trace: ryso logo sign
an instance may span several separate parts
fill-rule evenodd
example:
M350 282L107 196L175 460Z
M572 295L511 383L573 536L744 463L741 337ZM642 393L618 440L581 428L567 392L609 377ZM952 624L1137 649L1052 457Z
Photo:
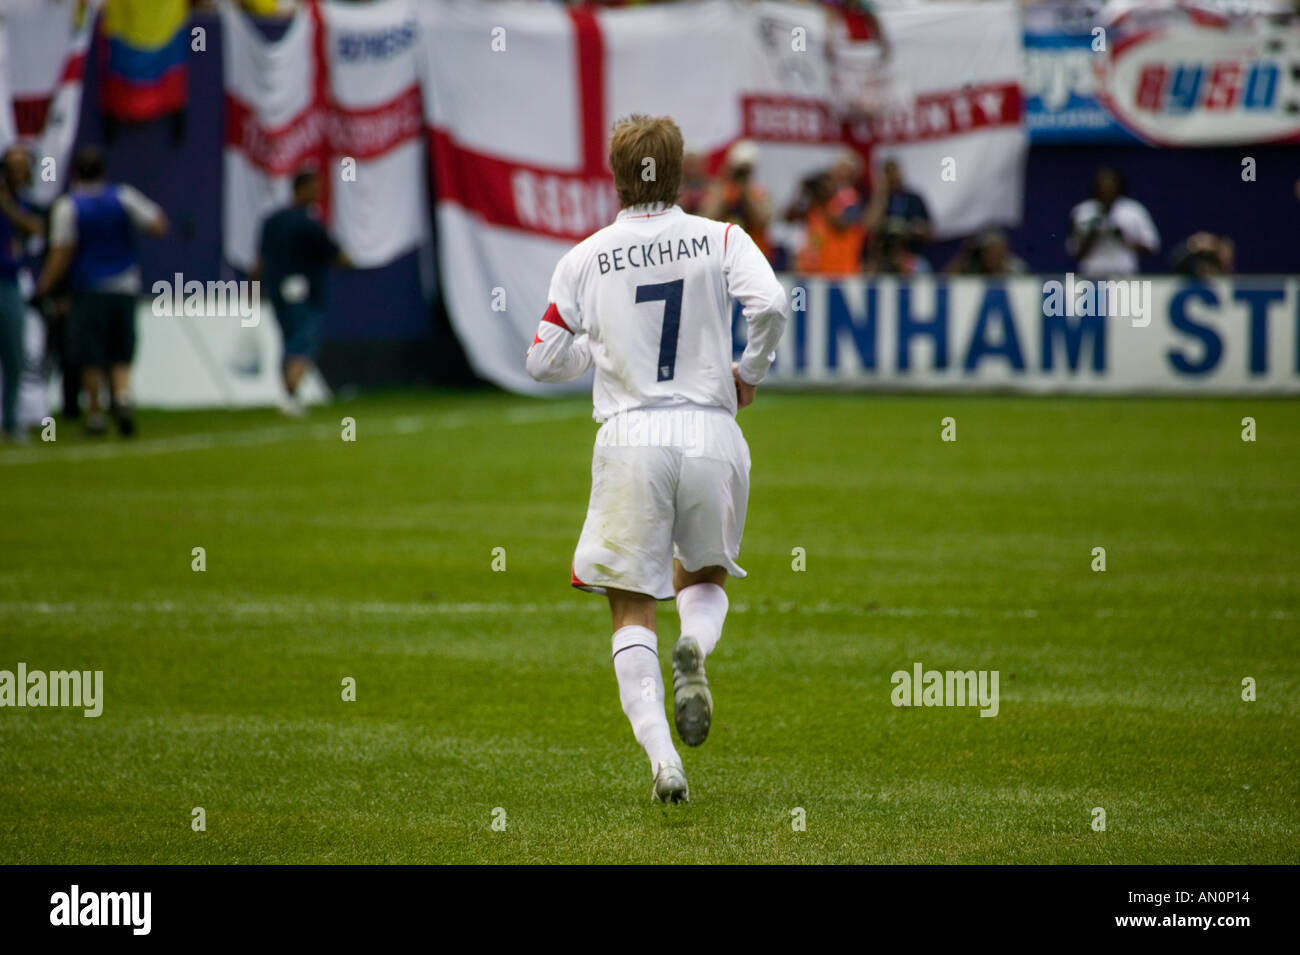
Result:
M1300 138L1300 92L1286 79L1291 67L1286 53L1292 42L1282 31L1264 27L1252 31L1206 26L1181 25L1123 42L1119 39L1102 72L1099 94L1118 119L1142 137L1163 145L1180 146L1279 141Z

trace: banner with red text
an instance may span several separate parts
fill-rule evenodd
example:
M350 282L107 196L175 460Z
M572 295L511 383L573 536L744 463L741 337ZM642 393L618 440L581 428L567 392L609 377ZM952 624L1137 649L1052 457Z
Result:
M1025 141L1021 122L1019 21L1015 2L1000 0L974 5L944 2L880 13L893 50L893 99L878 120L848 130L835 109L827 42L830 37L857 57L871 45L819 5L769 2L746 4L721 1L625 8L576 8L511 0L490 4L442 0L421 7L427 118L437 203L440 269L451 320L477 372L497 384L527 393L543 390L524 373L522 358L542 312L551 271L565 250L613 220L618 208L606 162L607 133L614 119L636 111L676 117L689 150L702 152L714 167L737 138L751 138L761 147L756 176L773 192L778 210L801 176L825 165L853 137L899 158L910 186L926 199L940 237L1019 220Z
M321 217L355 266L380 267L419 245L428 232L416 13L412 0L379 0L363 5L316 0L299 7L280 39L270 42L244 12L228 4L222 6L226 119L224 195L225 256L235 266L246 269L255 261L262 219L289 200L293 175L305 167L321 172Z
M738 106L747 69L743 45L736 42L738 8L723 0L682 6L670 4L626 9L601 9L506 1L490 4L443 2L422 7L426 70L426 114L437 195L436 209L440 271L450 317L477 373L517 392L542 390L524 371L523 356L546 304L547 285L556 262L573 244L613 221L619 207L606 160L608 130L616 118L637 112L674 116L689 147L717 159L740 132Z
M926 200L938 238L959 236L993 225L1019 224L1027 143L1022 123L1022 34L1018 3L1005 0L981 3L939 2L879 10L878 16L888 43L889 57L882 60L879 42L859 36L854 23L819 5L763 0L747 10L749 47L755 78L744 99L744 135L761 145L756 176L771 191L778 209L788 202L804 176L826 167L846 144L878 163L889 156L899 160L909 187ZM862 71L863 97L875 100L871 117L847 121L837 108L836 75L851 67Z

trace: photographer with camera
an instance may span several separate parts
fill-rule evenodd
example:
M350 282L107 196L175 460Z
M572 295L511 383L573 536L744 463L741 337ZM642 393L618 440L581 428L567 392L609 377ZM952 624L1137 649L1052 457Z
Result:
M1093 197L1076 206L1071 213L1071 233L1067 243L1067 251L1078 260L1078 271L1085 275L1119 275L1136 274L1139 270L1139 255L1158 252L1160 244L1159 234L1147 210L1142 204L1127 196L1125 182L1119 171L1111 167L1103 167L1095 173L1092 190Z
M740 140L733 145L727 155L721 177L705 197L700 214L714 220L734 223L744 229L767 258L771 253L767 233L771 217L770 201L765 190L755 182L753 177L759 154L758 148L752 141Z

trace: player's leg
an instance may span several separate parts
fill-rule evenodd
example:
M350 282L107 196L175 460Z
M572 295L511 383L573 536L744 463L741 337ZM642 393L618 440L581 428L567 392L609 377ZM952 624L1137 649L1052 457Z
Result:
M623 709L632 727L635 737L648 756L654 777L653 795L666 802L685 801L689 796L680 758L673 744L666 716L664 686L657 651L655 599L648 595L611 589L607 591L613 624L613 662Z
M15 441L21 440L22 436L18 424L18 413L19 389L25 357L24 342L25 305L16 281L0 279L0 370L3 374L3 392L0 401L0 429L5 437Z
M579 588L608 595L613 623L613 655L621 702L637 740L649 756L657 797L675 800L687 798L685 780L666 717L666 701L655 636L655 601L672 596L672 527L677 461L671 449L629 445L618 440L617 422L606 422L599 433L593 456L591 495L587 515L574 557L572 583Z
M100 297L96 292L80 291L73 294L70 318L71 336L82 374L82 385L87 395L86 432L92 435L103 435L106 430L102 409L102 394L107 366L106 343L106 329Z
M674 716L679 735L687 745L701 745L707 737L712 722L713 702L705 671L705 661L719 642L729 604L724 588L727 576L745 576L737 561L747 504L749 463L748 449L733 419L710 416L697 431L704 443L684 461L678 492L678 512L674 530L676 557L674 564L674 586L682 631L673 652Z
M692 572L685 569L679 560L674 560L674 586L682 633L692 635L699 643L703 657L711 654L719 641L729 604L724 588L728 575L727 569L720 566L708 566Z
M281 329L284 349L281 365L282 381L285 391L280 410L289 417L301 417L304 413L304 408L297 395L298 387L308 368L308 363L304 353L304 339L308 331L306 324L308 320L306 306L300 303L290 303L273 298L276 317Z
M724 567L711 566L692 572L686 571L679 560L674 560L674 584L681 623L681 634L674 647L673 656L674 717L680 738L688 745L699 746L706 740L711 724L713 703L707 680L704 663L720 638L728 604L723 585L728 575Z
M309 360L301 356L289 356L286 360L284 370L284 383L286 390L290 396L296 396L300 384L310 366Z
M135 434L135 423L131 405L130 386L130 369L134 356L136 343L135 326L136 297L129 295L117 295L111 301L109 344L110 378L109 382L111 407L120 432L126 438Z

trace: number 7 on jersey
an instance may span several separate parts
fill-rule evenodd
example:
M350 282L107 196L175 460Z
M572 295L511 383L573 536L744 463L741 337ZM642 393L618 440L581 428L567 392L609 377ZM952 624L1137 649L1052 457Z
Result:
M663 323L658 361L658 374L657 381L666 381L674 378L684 280L680 279L668 282L642 285L636 288L636 303L664 301Z

